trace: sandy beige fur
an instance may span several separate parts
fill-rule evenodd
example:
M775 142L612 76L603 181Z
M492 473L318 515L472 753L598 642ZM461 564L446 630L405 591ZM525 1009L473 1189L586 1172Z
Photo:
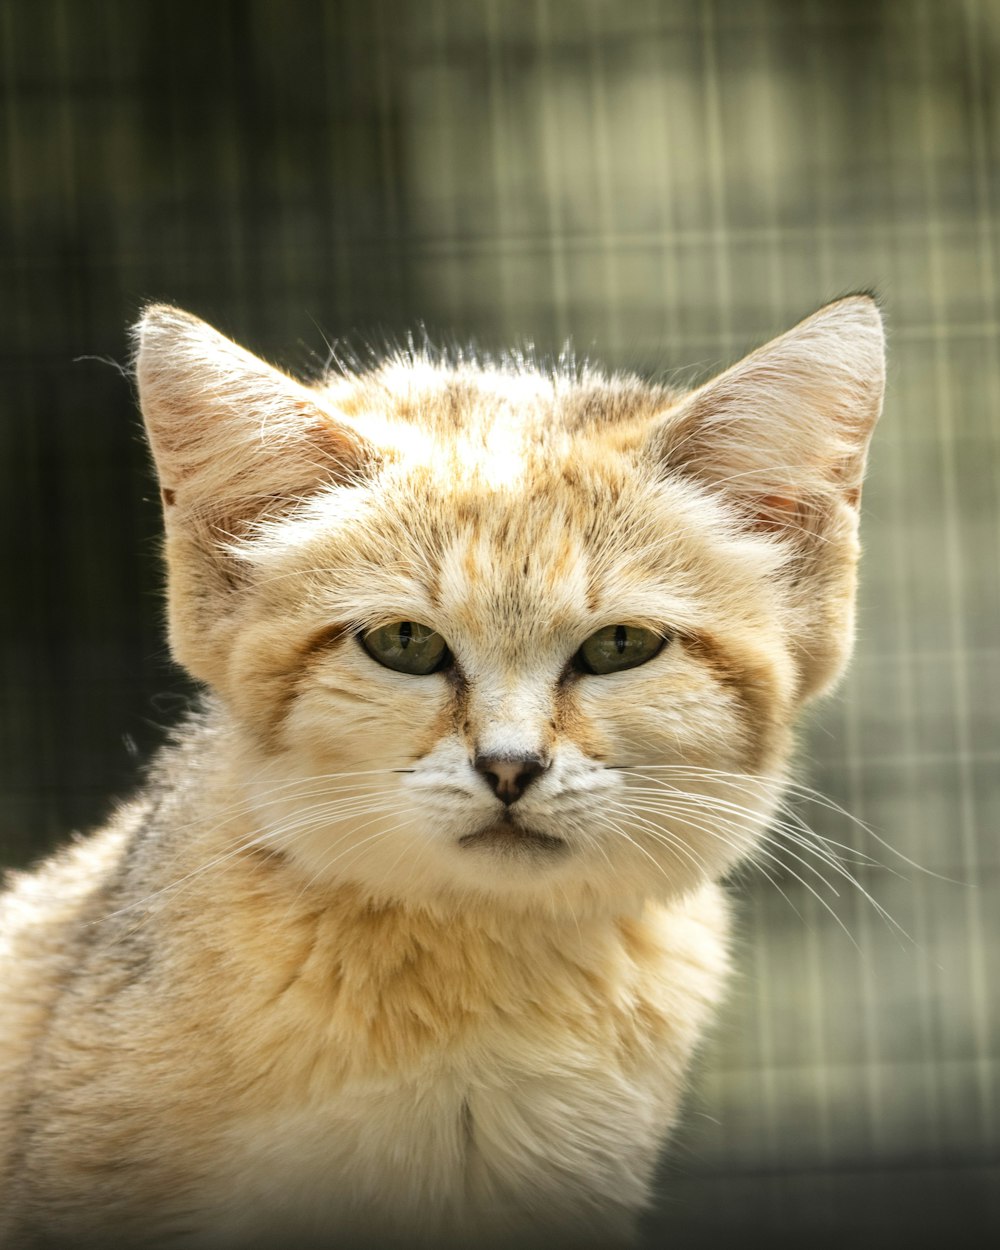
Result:
M684 1087L684 1071L724 987L728 920L718 880L743 857L774 853L764 833L777 805L798 709L837 678L850 652L860 490L867 442L881 405L884 365L880 316L861 295L834 303L694 392L676 394L631 378L403 356L368 372L302 385L253 357L190 315L154 305L137 326L136 379L164 499L171 648L209 693L154 767L146 789L107 827L14 881L0 903L0 1245L615 1245L629 1240ZM424 622L446 640L454 663L425 677L392 671L365 653L357 635L396 621ZM586 638L616 623L642 627L667 639L653 660L625 671L594 676L573 663ZM506 808L475 760L542 760L544 771Z

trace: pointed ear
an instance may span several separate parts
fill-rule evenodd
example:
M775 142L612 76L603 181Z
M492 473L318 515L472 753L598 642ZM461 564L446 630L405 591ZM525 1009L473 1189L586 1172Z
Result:
M160 482L165 519L169 593L170 640L175 657L200 679L218 686L232 632L239 627L244 571L229 554L228 545L258 520L290 511L307 496L368 474L378 460L373 448L339 415L326 410L319 395L250 354L195 317L166 305L149 306L134 330L136 348L135 365L140 402Z
M134 328L136 376L141 407L158 473L167 523L199 521L231 533L265 514L359 473L372 458L372 449L345 422L324 409L316 393L250 354L197 318L170 306L152 305Z
M726 495L752 525L801 532L801 528L823 527L824 511L839 502L858 508L868 443L881 409L885 379L884 333L878 307L869 296L853 296L830 304L693 392L661 418L651 436L651 450L666 468L681 470Z
M688 395L654 422L646 447L664 471L689 476L727 501L745 527L771 533L790 547L791 594L800 600L801 617L797 625L804 694L816 693L837 675L850 649L857 553L857 521L868 443L882 406L885 378L885 353L882 320L873 298L854 295L832 303Z

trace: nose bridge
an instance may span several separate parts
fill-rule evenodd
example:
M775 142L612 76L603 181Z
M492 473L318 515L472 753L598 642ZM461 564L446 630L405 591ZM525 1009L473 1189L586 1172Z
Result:
M477 692L471 711L472 747L476 755L510 759L530 757L546 758L551 744L551 694L545 682L522 682L499 682Z

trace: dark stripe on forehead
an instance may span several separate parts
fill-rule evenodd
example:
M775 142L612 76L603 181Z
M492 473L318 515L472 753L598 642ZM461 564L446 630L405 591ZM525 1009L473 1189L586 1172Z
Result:
M718 679L727 685L740 684L743 676L743 669L712 634L703 631L695 632L681 631L674 635L687 653L709 667Z
M353 639L355 629L353 625L339 622L327 625L307 636L302 642L282 653L280 662L276 656L274 665L256 674L255 683L259 691L258 704L267 710L266 716L255 718L248 723L265 748L272 749L278 744L282 727L303 682L307 679L311 666L325 654Z
M354 630L354 626L342 623L335 623L323 627L308 637L298 650L299 662L305 662L315 653L322 650L326 650L352 636Z
M675 635L687 654L707 667L720 683L736 697L742 714L741 718L747 739L747 756L745 767L752 771L766 767L777 752L787 749L787 719L788 709L780 695L772 666L759 657L740 657L708 631L689 632L683 631Z

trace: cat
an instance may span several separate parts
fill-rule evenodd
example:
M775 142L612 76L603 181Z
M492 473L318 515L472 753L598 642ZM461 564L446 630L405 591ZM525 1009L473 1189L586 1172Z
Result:
M676 1118L690 1059L721 998L727 973L728 910L720 879L759 846L779 799L798 710L837 679L851 647L861 477L884 386L884 334L875 301L860 294L832 303L702 386L684 393L590 368L545 370L514 356L491 362L408 353L307 386L272 368L184 311L151 305L136 328L135 377L163 499L172 654L207 690L204 700L107 827L11 880L0 911L0 1227L3 1246L626 1245L635 1234L659 1152Z

